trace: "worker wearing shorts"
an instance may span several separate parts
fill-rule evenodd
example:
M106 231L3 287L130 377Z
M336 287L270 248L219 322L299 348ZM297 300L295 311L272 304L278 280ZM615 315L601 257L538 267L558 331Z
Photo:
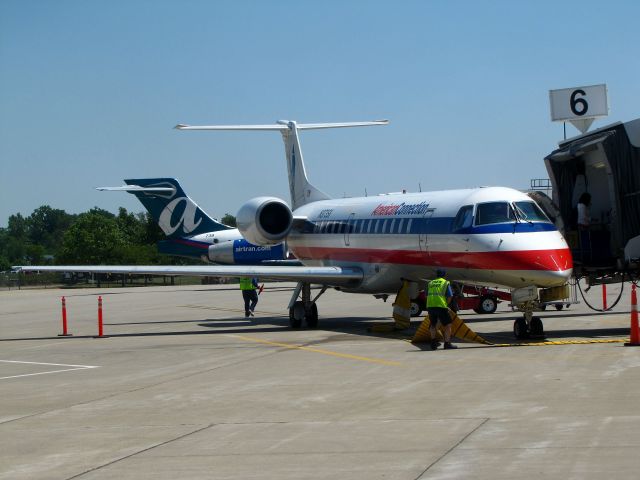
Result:
M445 279L446 271L439 268L436 273L437 278L428 283L427 306L427 311L429 315L430 322L431 346L432 350L436 350L440 344L437 340L437 324L439 321L444 329L444 349L455 349L457 347L451 343L451 325L452 321L449 312L449 304L454 296L449 281Z

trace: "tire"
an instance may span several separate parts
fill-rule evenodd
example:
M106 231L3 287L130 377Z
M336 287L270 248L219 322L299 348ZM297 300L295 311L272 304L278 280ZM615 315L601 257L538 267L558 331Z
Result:
M541 304L540 306L539 304L539 308L541 311L545 311L547 307L547 305L545 304Z
M562 304L556 304L555 306L556 310L560 311L562 310L564 305Z
M313 302L310 308L305 311L305 321L308 328L317 328L318 324L318 311L317 306L315 302Z
M305 312L304 305L302 301L296 301L293 306L289 311L289 321L291 329L297 329L301 328L303 320L305 316Z
M543 337L544 335L544 329L542 321L540 317L533 317L530 324L530 332L531 336L539 337Z
M423 310L420 305L416 300L411 300L410 307L410 313L411 317L416 317L420 316Z
M513 329L514 331L514 336L518 339L525 339L529 337L529 332L527 327L526 320L522 317L515 320Z
M481 297L478 307L479 313L484 314L491 314L495 312L497 308L497 300L494 296L486 295Z

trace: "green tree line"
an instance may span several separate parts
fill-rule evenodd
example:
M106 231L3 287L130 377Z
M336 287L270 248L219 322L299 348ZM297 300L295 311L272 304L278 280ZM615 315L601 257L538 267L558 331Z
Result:
M18 213L9 217L6 228L0 228L0 270L8 270L12 265L29 264L150 264L167 263L168 259L158 254L156 242L164 237L160 229L148 213L132 213L121 207L117 215L96 207L82 214L69 214L63 210L44 205L35 210L27 218Z

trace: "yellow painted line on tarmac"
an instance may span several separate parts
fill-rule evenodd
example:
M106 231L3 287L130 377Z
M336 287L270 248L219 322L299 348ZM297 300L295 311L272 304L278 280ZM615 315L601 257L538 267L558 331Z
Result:
M559 345L586 344L618 343L628 342L630 339L593 339L591 340L571 340L555 341L533 342L520 343L508 344L492 344L488 346L506 347L515 346L536 346Z
M554 341L534 342L512 343L504 343L500 344L496 343L478 344L478 346L495 347L509 347L532 346L570 345L573 344L594 344L617 343L628 343L630 339L594 339L592 340L574 340ZM413 343L411 338L404 338L403 340L409 343ZM475 342L464 342L471 345Z
M316 353L355 360L362 361L390 366L402 366L402 363L398 362L355 355L342 353L316 348L269 341L245 336L239 335L231 335L234 337L251 342L297 350L309 351Z

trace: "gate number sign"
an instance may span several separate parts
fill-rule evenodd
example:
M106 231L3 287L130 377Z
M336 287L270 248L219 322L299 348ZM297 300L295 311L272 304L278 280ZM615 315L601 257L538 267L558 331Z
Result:
M608 108L607 89L605 84L596 85L554 90L549 91L552 121L567 121L581 119L596 118L608 115Z

